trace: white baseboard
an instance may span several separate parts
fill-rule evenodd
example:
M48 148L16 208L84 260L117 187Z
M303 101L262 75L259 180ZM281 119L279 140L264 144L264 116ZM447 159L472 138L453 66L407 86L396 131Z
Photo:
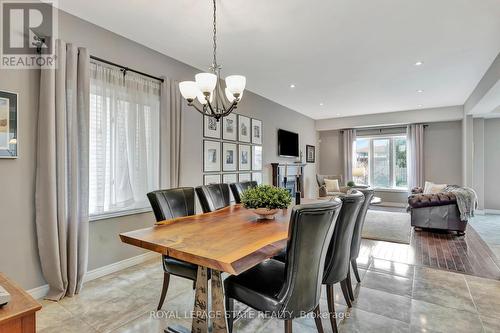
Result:
M485 214L487 214L500 215L500 210L494 209L486 209L484 210Z
M159 257L159 254L154 252L148 252L143 254L116 262L102 267L97 268L87 272L84 278L84 283L113 273L145 262L153 259ZM49 285L44 285L39 287L34 288L27 291L32 297L36 299L40 299L46 296L49 290Z
M390 207L396 207L405 208L407 204L405 203L393 202L389 202L383 201L379 204L375 206L380 206L385 207L383 206Z

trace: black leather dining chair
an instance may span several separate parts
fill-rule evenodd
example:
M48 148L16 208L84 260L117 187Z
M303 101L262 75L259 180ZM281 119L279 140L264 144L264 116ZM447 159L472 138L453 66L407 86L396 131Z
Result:
M314 311L316 325L319 332L323 332L319 310L323 271L325 266L325 258L341 205L340 200L295 206L291 213L287 246L286 264L274 259L269 259L237 276L231 276L224 280L226 305L229 332L232 332L233 322L234 300L241 302L257 310L285 320L285 333L292 333L292 320Z
M201 186L196 187L196 192L201 205L202 209L204 213L211 212L221 209L230 205L230 201L229 184L213 184Z
M157 221L161 221L174 218L192 215L195 215L195 201L194 188L189 187L178 188L154 191L147 194L149 200ZM163 285L159 303L157 309L160 310L164 302L167 293L170 280L170 275L186 278L195 282L197 278L197 265L163 255L162 260L164 274Z
M357 217L364 201L364 195L358 190L340 197L342 201L342 206L328 250L325 265L323 280L327 290L327 300L333 332L337 332L336 318L334 304L334 284L340 282L341 288L348 307L352 307L348 286L347 287L350 264L350 252L354 229Z
M350 260L353 271L356 279L358 283L361 282L359 274L356 260L358 257L360 249L362 231L364 224L367 212L371 201L374 195L373 189L367 188L363 189L356 189L364 194L364 201L361 207L357 217L353 233L353 237L351 245L350 256ZM352 301L354 298L354 294L352 290L352 286L350 282L350 274L348 274L348 286Z
M237 204L241 203L241 196L243 192L250 188L256 187L258 182L254 181L248 181L244 182L234 183L230 184L230 188Z

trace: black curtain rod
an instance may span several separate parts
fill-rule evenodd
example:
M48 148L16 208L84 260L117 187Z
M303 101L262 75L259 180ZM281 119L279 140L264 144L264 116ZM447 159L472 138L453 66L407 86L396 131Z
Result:
M94 56L91 55L90 58L97 61L110 65L120 68L124 73L124 74L128 71L132 72L157 80L164 83L164 79L157 77L126 67L101 58Z

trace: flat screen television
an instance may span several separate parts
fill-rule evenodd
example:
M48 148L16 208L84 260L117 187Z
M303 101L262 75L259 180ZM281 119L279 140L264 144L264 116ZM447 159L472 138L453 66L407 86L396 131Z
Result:
M299 134L295 133L281 129L278 129L278 155L286 157L299 157Z

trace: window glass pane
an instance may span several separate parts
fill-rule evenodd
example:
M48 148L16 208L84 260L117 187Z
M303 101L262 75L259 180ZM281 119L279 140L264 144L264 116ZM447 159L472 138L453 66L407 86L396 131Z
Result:
M407 182L407 153L406 138L402 137L394 138L394 169L395 187L407 187L408 183Z
M390 139L373 139L373 175L372 180L373 186L386 188L391 187L390 166Z
M110 68L96 64L91 64L90 100L89 193L89 211L93 216L149 207L146 193L159 188L159 108L160 104L159 83L134 74L128 74L124 77L120 69Z
M357 184L369 184L369 160L370 144L370 140L361 138L356 140L356 159L354 168L353 173L353 181Z

